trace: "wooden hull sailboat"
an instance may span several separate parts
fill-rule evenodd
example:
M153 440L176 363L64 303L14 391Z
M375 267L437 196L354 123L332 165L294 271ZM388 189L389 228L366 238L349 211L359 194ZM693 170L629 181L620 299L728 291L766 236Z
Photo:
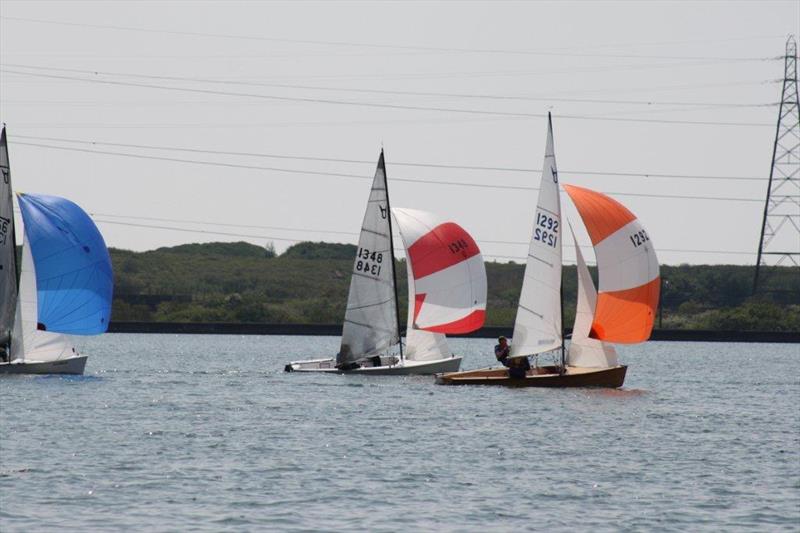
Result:
M460 368L461 359L450 352L445 335L449 333L467 333L482 327L485 315L486 295L486 275L482 257L475 241L464 229L452 222L439 220L434 214L410 209L390 209L384 158L381 152L363 222L353 269L344 321L340 350L336 357L290 362L283 369L288 372L347 373L369 375L426 375L456 371ZM405 345L401 342L392 224L393 217L397 221L406 252L409 287L408 328Z
M511 367L524 368L523 358L560 350L560 365L532 368L522 377L510 377L511 369L493 368L436 375L438 384L527 386L538 387L622 387L628 366L619 364L613 343L638 343L649 339L659 298L659 268L655 252L645 230L634 215L618 202L603 194L577 186L563 185L582 219L594 248L598 266L599 292L595 287L574 234L578 279L578 298L571 342L567 350L563 333L562 249L563 232L558 175L556 166L551 120L548 120L547 144L527 262L510 351L504 361Z
M5 127L0 135L0 168L3 180L0 184L0 291L0 374L83 374L88 356L77 353L71 342L70 335L96 335L106 331L110 317L113 282L111 262L105 242L88 214L71 201L56 196L17 194L24 229L21 267L17 268L13 209Z
M489 368L460 372L440 374L436 376L436 383L443 385L487 385L519 387L543 387L556 388L579 387L618 388L623 386L627 368L624 364L609 368L592 368L567 366L564 372L560 374L560 368L555 366L541 367L529 370L524 378L511 378L506 368Z

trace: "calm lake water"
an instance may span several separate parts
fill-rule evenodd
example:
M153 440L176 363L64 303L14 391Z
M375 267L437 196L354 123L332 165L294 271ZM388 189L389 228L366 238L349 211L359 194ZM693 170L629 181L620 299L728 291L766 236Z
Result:
M621 359L630 366L623 391L436 387L430 377L405 378L285 374L282 366L290 359L330 355L338 349L338 337L134 335L115 334L87 340L84 351L90 354L85 377L4 377L0 381L0 528L3 532L65 529L232 530L517 530L800 530L800 345L654 342L620 349ZM488 365L493 341L455 339L450 346L465 357L464 369Z

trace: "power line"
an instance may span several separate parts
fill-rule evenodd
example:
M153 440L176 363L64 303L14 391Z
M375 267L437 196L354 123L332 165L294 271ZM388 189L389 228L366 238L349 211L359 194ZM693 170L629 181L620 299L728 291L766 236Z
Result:
M337 158L254 152L228 151L199 148L176 147L84 140L80 140L55 137L44 137L25 135L14 135L14 138L20 138L43 141L52 141L75 144L88 144L92 145L183 152L234 156L268 158L307 161L373 165L376 161L357 159ZM743 176L728 176L641 172L621 172L570 170L559 170L563 174L655 178L676 179L734 180L751 181L763 181L763 178ZM525 173L539 172L541 169L515 167L445 164L392 161L389 166L399 166L446 169L489 171Z
M470 99L485 99L505 101L553 101L575 103L640 105L648 106L667 105L702 106L712 108L747 108L776 107L778 103L743 104L739 103L704 102L662 102L646 100L627 100L571 98L539 96L444 93L421 91L407 91L313 86L294 84L254 82L231 80L221 80L205 78L140 74L57 67L47 67L31 65L8 63L4 63L3 66L36 70L67 72L85 74L187 82L214 84L326 91L411 96L442 97Z
M2 19L24 22L90 28L153 33L197 37L205 37L300 44L404 50L409 50L429 52L470 53L571 57L602 57L627 59L634 58L638 59L705 60L739 62L775 60L773 57L675 56L627 54L573 53L563 51L491 49L406 45L301 39L294 39L260 36L156 29L142 27L80 23L32 18L1 16Z
M274 237L262 235L242 234L227 232L182 228L171 226L153 225L132 223L95 219L96 223L150 229L209 235L226 236L240 238L250 238L271 241L277 240L278 241L298 243L312 241L301 239L294 239ZM660 249L656 252L704 253L707 254L730 254L753 255L752 253L746 252L737 252L702 250L688 250L666 249ZM505 259L527 260L527 256L519 256L500 254L489 254L481 252L482 257ZM395 251L403 252L402 248ZM488 241L479 241L485 243Z
M139 159L164 161L242 169L257 170L264 170L297 174L366 180L371 180L371 177L362 175L275 167L195 160L96 150L85 149L16 141L15 145L29 146L49 149L125 157ZM430 180L392 177L392 181L420 184L467 187L489 189L531 191L538 191L538 187L470 183L451 181ZM758 199L730 197L637 193L622 192L606 192L613 196L621 196L647 198L674 199L678 200L752 202L761 203Z
M127 215L121 215L97 213L90 213L93 218L97 217L110 218L115 218L186 224L206 225L228 227L251 228L312 233L324 233L344 235L355 237L360 233L352 232L323 229L279 227L270 226L224 223L216 222L181 219ZM737 255L756 255L752 252L742 251L712 250L666 248L658 248L657 252L691 253ZM531 243L527 241L511 241L484 239L475 240L482 244L522 245L527 246ZM224 235L265 238L272 238L264 236L255 236L221 233ZM582 248L593 248L593 245L578 245Z
M402 110L425 111L471 114L494 116L517 117L544 118L546 114L538 113L508 112L458 108L417 106L396 104L363 102L314 98L269 95L254 93L243 93L205 89L178 87L145 83L127 82L112 80L101 80L62 75L28 72L2 68L3 72L32 77L67 80L109 85L146 88L214 95L266 99L266 100L298 102ZM560 119L569 119L631 123L669 124L678 125L699 125L769 127L773 125L765 123L681 120L649 119L576 115L560 115Z

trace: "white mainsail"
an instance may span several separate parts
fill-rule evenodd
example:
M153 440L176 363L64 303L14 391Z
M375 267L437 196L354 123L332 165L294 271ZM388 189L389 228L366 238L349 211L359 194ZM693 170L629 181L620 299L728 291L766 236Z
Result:
M513 333L510 356L532 355L556 349L562 345L561 292L562 262L562 232L560 198L551 119L548 114L548 128L545 154L538 200L524 277Z
M0 346L7 345L10 340L13 328L17 298L17 266L16 261L14 217L10 170L5 127L0 132Z
M347 364L383 352L400 341L397 311L391 231L390 211L387 189L384 156L381 152L362 225L356 256L354 262L343 328L340 351L337 355L337 364Z
M618 360L615 348L611 345L589 337L594 317L597 299L597 291L574 234L573 237L577 260L577 274L578 278L576 314L572 332L572 336L567 355L567 364L572 366L594 368L606 368L618 365Z

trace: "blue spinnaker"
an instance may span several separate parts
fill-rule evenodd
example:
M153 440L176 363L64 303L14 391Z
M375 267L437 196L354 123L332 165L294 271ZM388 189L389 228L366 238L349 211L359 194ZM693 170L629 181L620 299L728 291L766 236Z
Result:
M30 247L36 273L39 328L54 332L77 335L91 335L104 333L107 329L110 318L113 290L113 273L109 254L104 239L88 214L71 201L60 197L44 195L20 194L19 199L25 231L25 245Z

